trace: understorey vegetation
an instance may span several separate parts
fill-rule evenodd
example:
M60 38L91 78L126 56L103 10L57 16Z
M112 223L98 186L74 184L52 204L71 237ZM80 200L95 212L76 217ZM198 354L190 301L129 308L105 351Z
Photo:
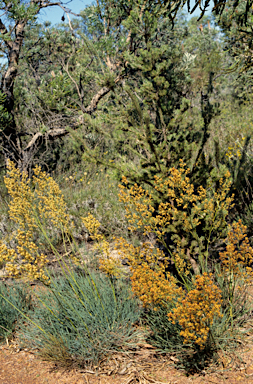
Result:
M1 136L0 212L0 341L10 343L12 339L22 348L34 349L41 357L63 368L97 369L114 356L131 356L146 345L154 349L156 356L172 356L176 365L190 374L220 364L220 356L232 353L247 342L247 336L251 331L252 312L251 289L253 274L253 220L252 189L253 185L252 118L252 10L247 1L217 3L211 14L204 14L207 1L200 19L192 17L181 7L185 2L142 1L100 1L86 7L78 17L70 19L67 8L59 2L69 21L53 27L49 23L39 24L36 19L41 9L53 5L49 2L12 2L8 8L0 0L0 7L5 13L0 23L1 50L8 60L1 63L0 112ZM19 43L14 62L11 52Z

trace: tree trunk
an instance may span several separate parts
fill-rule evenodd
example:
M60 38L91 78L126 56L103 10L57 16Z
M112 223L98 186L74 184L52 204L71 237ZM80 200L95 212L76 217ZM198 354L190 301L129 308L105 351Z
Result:
M23 20L18 22L17 23L15 29L15 39L11 41L6 40L5 43L8 49L8 66L6 72L2 76L1 87L1 91L5 96L5 102L4 106L6 110L11 118L10 122L6 126L1 133L2 139L2 151L4 155L5 160L10 159L18 163L22 160L20 143L16 126L14 114L14 85L17 74L19 60L21 48L23 43L24 35L24 29L26 25L27 21ZM4 35L8 33L7 29L0 19L0 32Z

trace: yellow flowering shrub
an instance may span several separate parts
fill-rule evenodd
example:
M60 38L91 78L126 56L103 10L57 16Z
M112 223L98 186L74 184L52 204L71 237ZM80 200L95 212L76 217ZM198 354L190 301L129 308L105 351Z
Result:
M145 307L149 307L156 311L159 306L169 303L176 307L173 312L168 315L172 322L178 321L182 329L181 334L184 338L184 343L194 342L202 348L206 341L215 315L220 315L221 299L220 291L212 281L211 276L205 273L201 276L196 276L193 289L186 294L184 289L178 285L178 280L170 273L166 271L166 263L164 263L164 253L160 250L147 242L137 247L129 243L123 238L116 239L116 249L123 255L128 258L131 271L132 292L139 297ZM87 229L92 233L92 239L98 241L98 248L102 254L106 254L107 260L111 257L108 252L109 244L105 249L103 243L104 240L102 235L98 234L99 223L91 214L88 217L83 219ZM103 257L100 261L100 268L110 275L115 275L115 267L113 258L111 261L111 265L103 263Z
M243 278L244 282L252 279L253 275L253 271L251 266L253 261L253 248L250 246L248 237L246 236L247 227L242 224L241 220L237 221L239 222L234 222L229 228L227 239L226 249L224 252L220 252L219 254L223 269L223 273L227 274L229 279Z
M132 284L132 289L135 295L139 297L145 307L150 306L155 310L157 309L157 306L164 305L164 303L169 303L174 302L182 295L183 289L177 286L177 280L169 273L164 274L160 271L153 270L147 264L143 264L145 265L140 265L133 269L132 270L131 280Z
M132 290L140 299L144 306L156 310L158 306L169 305L172 309L168 316L171 321L180 325L184 343L194 343L203 350L207 340L215 317L221 316L222 295L220 290L214 281L215 276L209 273L211 266L209 247L220 239L225 240L228 232L226 219L229 210L233 204L233 197L228 196L231 182L229 172L224 172L223 176L216 183L215 189L211 176L205 188L201 186L197 188L190 182L189 171L181 160L179 169L170 168L167 178L155 177L154 183L157 194L146 190L137 184L129 186L128 180L123 176L120 187L120 201L124 203L130 231L141 230L145 236L154 232L156 241L162 244L163 251L155 244L145 242L137 247L121 238L116 240L116 248L122 256L128 259L131 271ZM226 252L219 254L225 269L230 268L237 262L244 260L251 261L251 252L247 238L242 234L244 230L240 225L241 233L237 227L233 226L233 234L237 230L237 247L230 247L234 240L230 231L228 235L228 244ZM167 270L174 265L177 272L174 276Z
M194 284L194 288L191 290L184 296L179 297L173 312L169 313L168 316L173 323L178 322L182 329L181 334L184 338L184 343L194 342L202 348L204 347L210 331L210 328L213 322L215 316L221 316L221 291L213 282L211 274L204 273L203 275L197 275Z
M163 252L149 243L145 243L138 247L134 246L123 239L117 239L117 249L128 258L130 264L132 289L135 295L139 297L145 307L149 307L155 310L160 306L168 304L175 307L172 313L168 314L169 319L174 323L177 321L182 329L181 334L184 338L185 343L193 342L202 348L206 341L215 316L220 315L221 301L221 291L213 282L211 274L204 273L195 277L191 277L188 281L190 287L188 291L184 289L177 279L170 273L165 271L168 264L164 263L165 257Z
M63 195L55 181L38 167L35 168L33 177L29 179L26 173L21 171L15 167L14 163L9 161L7 167L7 174L4 181L11 199L8 204L10 218L15 224L16 230L9 239L2 239L0 242L0 262L4 264L9 275L17 278L22 276L30 280L34 279L49 280L45 274L45 267L48 261L47 257L39 251L39 246L37 243L38 233L49 224L67 233L73 225L72 224L66 211L66 205L64 201ZM15 241L16 247L11 247L8 240Z
M134 231L137 229L141 229L145 235L149 233L154 233L158 242L162 244L169 254L175 265L177 270L181 277L189 274L189 270L193 269L195 273L200 273L199 267L204 272L207 268L207 260L210 243L214 239L226 237L226 217L228 213L228 209L232 206L232 197L228 197L227 194L231 184L229 171L225 173L224 177L219 179L219 187L214 192L212 178L209 180L206 188L200 187L196 189L190 182L188 175L190 170L186 169L185 165L181 160L179 169L171 168L166 178L156 177L154 183L156 192L163 198L160 202L155 194L147 191L136 184L132 186L128 187L128 181L125 177L121 178L123 182L120 186L120 192L119 199L124 203L126 211L126 217L129 223L129 230ZM167 242L166 238L169 234L171 245Z
M160 250L147 242L137 247L129 243L124 238L120 238L116 240L116 248L122 255L127 256L130 265L131 275L132 290L135 295L139 297L145 307L149 307L156 311L158 307L169 303L174 308L173 312L168 314L169 319L174 323L177 321L182 328L181 335L184 339L184 343L194 342L202 349L208 337L215 316L221 315L220 311L221 305L221 293L218 287L213 283L211 274L204 273L202 276L197 275L193 283L193 288L186 292L175 277L170 273L166 271L166 265L164 262L164 253ZM88 228L99 228L99 222L91 215L89 215L90 221L86 218L84 220ZM107 271L103 263L101 269L109 274L114 275L114 266ZM101 240L101 235L99 235L97 240ZM99 250L103 252L103 246Z

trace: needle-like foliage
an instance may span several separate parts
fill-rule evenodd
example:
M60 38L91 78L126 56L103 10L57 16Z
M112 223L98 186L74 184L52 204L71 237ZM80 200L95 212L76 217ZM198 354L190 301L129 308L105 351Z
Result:
M84 366L89 363L96 363L111 352L133 347L138 339L138 333L132 325L139 319L140 313L137 301L132 296L128 285L120 280L114 283L104 275L77 273L71 273L66 276L58 278L51 276L51 287L37 292L38 305L29 315L31 322L28 326L23 326L18 335L31 347L38 348L39 352L44 359L53 361L62 366Z

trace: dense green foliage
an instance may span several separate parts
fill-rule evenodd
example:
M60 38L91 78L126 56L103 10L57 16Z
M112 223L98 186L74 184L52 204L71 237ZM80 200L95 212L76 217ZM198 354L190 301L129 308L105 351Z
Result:
M246 2L235 5L219 3L214 12L220 16L204 16L199 22L196 17L188 20L179 10L180 1L173 7L165 2L108 3L102 0L95 5L88 6L81 13L81 18L73 20L71 25L63 24L52 28L48 22L40 26L35 20L40 8L30 5L16 5L11 8L9 18L23 18L26 11L26 22L12 99L14 109L1 111L2 120L8 121L8 115L15 119L15 130L18 136L16 147L19 151L19 161L24 169L30 169L34 162L42 164L50 170L57 169L61 172L78 163L82 166L92 161L117 168L119 177L122 172L133 180L149 184L154 175L163 175L171 165L177 165L180 157L190 166L194 183L203 184L213 168L223 164L227 165L227 146L231 147L250 133L248 127L242 130L233 125L233 137L227 129L217 132L217 125L231 123L230 109L237 108L236 114L244 114L251 99L250 76L250 40L245 38L251 29L251 13ZM5 53L8 39L4 34L2 47ZM248 13L246 24L241 17L246 15L246 8ZM245 29L239 33L237 26ZM249 53L243 56L242 50ZM8 63L2 65L5 70ZM214 146L214 140L220 144Z

